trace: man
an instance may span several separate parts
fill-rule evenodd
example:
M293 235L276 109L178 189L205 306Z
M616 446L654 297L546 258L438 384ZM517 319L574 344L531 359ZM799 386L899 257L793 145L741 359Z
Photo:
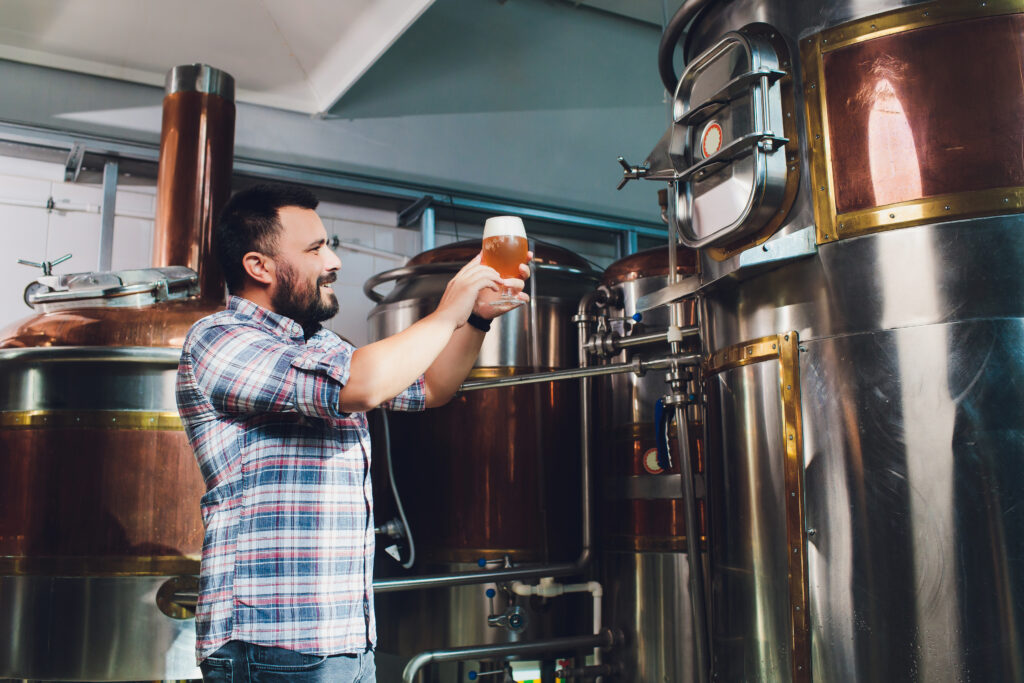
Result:
M503 286L512 287L524 302L523 279L502 279L476 257L451 279L436 310L401 333L357 350L319 325L338 311L338 300L330 288L341 262L326 245L327 233L315 210L318 200L308 191L278 186L258 186L235 195L226 206L214 240L230 295L227 308L196 323L184 341L177 382L178 409L208 488L201 502L205 531L197 612L197 656L206 681L288 681L374 682L375 628L372 593L373 535L369 437L365 412L380 405L393 409L416 410L447 403L472 368L490 319L501 311L487 304Z

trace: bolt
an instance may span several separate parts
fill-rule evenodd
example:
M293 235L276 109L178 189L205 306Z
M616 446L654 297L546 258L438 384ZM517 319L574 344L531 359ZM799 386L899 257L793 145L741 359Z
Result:
M814 536L816 533L816 529L814 528L809 528L806 532L808 536Z
M875 30L877 28L875 24L871 24L870 28L873 30Z
M797 547L793 547L793 553L796 554L798 553L798 549Z
M890 213L889 216L890 219L895 219L895 215L894 213Z
M950 205L945 205L944 208L946 211L950 211L951 209Z

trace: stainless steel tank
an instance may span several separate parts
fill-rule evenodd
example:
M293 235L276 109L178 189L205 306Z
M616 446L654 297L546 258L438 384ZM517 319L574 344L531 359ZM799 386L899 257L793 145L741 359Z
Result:
M164 112L153 269L40 277L25 293L37 314L0 332L0 567L0 677L19 679L111 681L197 678L194 618L180 595L196 592L203 531L198 502L205 488L177 414L173 387L184 334L195 321L223 307L223 285L208 248L212 221L230 192L234 120L232 77L204 65L190 65L170 71Z
M390 413L389 417L394 474L413 533L418 561L413 573L441 573L477 568L477 563L572 561L579 553L579 392L574 383L549 383L463 393L444 407L417 414ZM537 600L517 599L527 612L527 627L516 631L487 626L487 616L501 614L509 605L500 593L493 602L485 596L485 585L380 595L376 596L380 651L406 657L429 649L544 637L567 632L586 632L588 604L580 598L579 615L569 614L564 606L577 602L577 596L568 596L543 607ZM597 283L597 273L584 260L566 250L536 242L532 276L527 285L533 301L494 321L470 377L481 378L577 366L576 330L570 321L580 298ZM372 278L364 289L378 303L368 317L371 341L393 335L434 310L450 277L481 249L478 240L445 246L416 256L407 266ZM374 436L375 515L378 526L393 514L391 494L381 487L387 480L381 437ZM406 575L391 559L381 555L377 558L377 576ZM385 297L375 293L375 287L393 280L396 286Z
M673 212L683 244L701 248L701 276L674 289L676 295L694 294L700 303L705 363L708 534L712 674L719 681L939 682L1024 680L1022 544L1024 485L1019 463L1024 441L1024 354L1024 277L1024 167L1020 158L1024 97L1019 72L1024 3L950 0L932 3L733 0L707 4L687 39L687 67L674 88L674 125L646 163L646 176L673 182Z
M663 372L651 372L640 376L630 373L594 379L594 425L597 468L598 525L601 547L600 578L605 590L605 625L623 631L626 645L608 655L608 661L621 664L623 674L616 679L626 682L665 681L688 683L695 681L693 641L688 583L687 542L680 479L681 456L670 415L659 403L671 390ZM669 283L669 258L667 246L636 253L611 264L601 277L609 302L602 312L609 323L599 337L631 340L666 332L670 322L667 308L656 309L634 319L638 297L661 289ZM608 355L605 361L618 362L669 355L669 343L663 339ZM696 418L690 424L694 470L702 471L702 424ZM683 277L696 273L696 252L680 249L676 272ZM686 305L683 325L696 326L694 305Z

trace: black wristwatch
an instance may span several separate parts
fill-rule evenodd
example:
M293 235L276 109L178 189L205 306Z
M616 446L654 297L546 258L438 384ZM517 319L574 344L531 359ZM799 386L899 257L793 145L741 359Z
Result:
M484 318L472 312L467 319L467 323L471 326L483 332L489 331L492 321Z

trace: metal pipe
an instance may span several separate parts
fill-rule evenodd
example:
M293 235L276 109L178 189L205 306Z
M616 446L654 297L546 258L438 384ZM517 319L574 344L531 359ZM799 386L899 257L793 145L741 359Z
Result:
M597 647L610 647L615 644L615 636L609 628L597 634L556 638L530 642L499 645L484 645L423 652L413 657L406 666L403 672L403 683L412 683L422 667L433 662L448 662L490 658L502 658L512 656L527 656Z
M597 376L620 374L631 372L641 376L648 371L672 368L678 366L698 366L702 360L700 354L681 354L674 356L670 356L648 360L635 359L631 362L591 367L585 367L563 370L468 381L461 385L459 391L470 391L570 379L584 379Z
M589 548L585 559L582 554L576 562L498 570L487 570L446 574L427 575L400 579L382 579L373 581L373 589L375 593L382 593L421 589L449 587L485 583L495 583L516 580L539 578L547 576L565 576L579 573L589 560Z
M612 345L615 351L619 350L667 341L667 332L661 332L651 334L622 337L615 337L612 341Z
M101 207L101 227L98 271L109 271L112 267L115 213L118 178L118 161L107 161L104 166L103 177L103 199Z
M678 404L674 407L680 456L680 467L687 541L687 551L689 570L689 583L695 643L696 667L700 683L706 683L709 679L707 625L703 565L700 536L697 524L697 509L689 440L687 415L683 405Z

